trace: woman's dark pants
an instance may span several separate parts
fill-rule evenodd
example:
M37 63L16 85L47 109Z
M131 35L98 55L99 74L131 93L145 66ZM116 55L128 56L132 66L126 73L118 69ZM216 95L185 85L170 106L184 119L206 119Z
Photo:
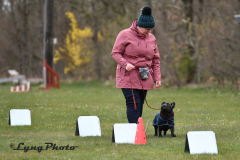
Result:
M122 88L122 91L125 97L126 101L127 111L126 111L129 124L130 123L136 123L138 122L138 118L142 116L143 107L145 96L144 98L144 94L146 97L147 91L148 90L145 90L133 89L133 91L136 103L137 109L134 108L134 102L132 93L132 89L126 88Z

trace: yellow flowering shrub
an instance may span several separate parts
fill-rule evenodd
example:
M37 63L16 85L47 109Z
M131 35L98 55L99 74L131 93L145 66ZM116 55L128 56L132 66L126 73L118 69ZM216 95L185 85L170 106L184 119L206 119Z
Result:
M64 45L63 46L58 48L58 50L56 50L55 49L54 60L55 65L59 60L63 60L64 62L64 73L66 74L70 71L72 71L76 69L83 64L89 62L91 53L90 49L88 49L87 40L93 36L93 32L92 32L91 28L87 27L82 30L79 28L76 20L74 14L70 12L66 12L66 16L70 19L70 28L67 33L64 41Z

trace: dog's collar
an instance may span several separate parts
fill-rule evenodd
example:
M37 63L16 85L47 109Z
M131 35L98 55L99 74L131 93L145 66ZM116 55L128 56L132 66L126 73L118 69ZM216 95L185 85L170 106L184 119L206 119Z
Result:
M160 113L161 117L165 119L169 119L173 117L174 112L172 112L170 117L163 116L162 112L160 110Z

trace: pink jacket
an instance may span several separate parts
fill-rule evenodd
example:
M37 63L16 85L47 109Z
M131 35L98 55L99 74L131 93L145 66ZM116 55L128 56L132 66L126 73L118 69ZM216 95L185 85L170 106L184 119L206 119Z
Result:
M118 64L116 74L116 88L131 88L131 84L133 89L142 89L142 86L144 90L152 90L154 86L154 81L161 80L160 65L160 56L154 35L150 33L146 36L137 31L137 20L135 20L130 28L124 30L119 33L114 44L112 52L112 56ZM129 62L137 68L144 67L149 67L149 78L146 80L142 80L142 85L141 85L140 81L138 77L137 70L127 71L126 67ZM131 77L131 83L129 82ZM130 73L130 78L128 77Z

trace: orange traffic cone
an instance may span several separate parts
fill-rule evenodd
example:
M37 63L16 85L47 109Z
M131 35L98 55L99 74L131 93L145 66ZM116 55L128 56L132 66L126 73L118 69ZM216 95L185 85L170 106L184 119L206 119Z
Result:
M134 144L146 144L147 142L146 141L146 137L144 127L143 121L142 117L139 117L137 127L136 133L135 140Z

